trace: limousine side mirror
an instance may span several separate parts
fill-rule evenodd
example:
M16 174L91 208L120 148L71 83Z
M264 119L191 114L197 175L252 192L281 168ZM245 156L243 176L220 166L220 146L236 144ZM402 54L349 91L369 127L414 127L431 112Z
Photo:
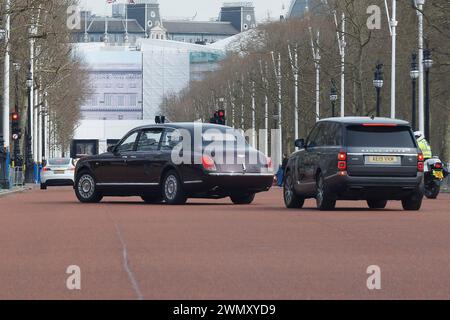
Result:
M299 148L300 149L304 148L305 146L305 140L303 139L297 139L295 142L295 147Z
M114 146L109 146L108 145L107 152L112 153L116 152L115 151L115 146L113 145Z

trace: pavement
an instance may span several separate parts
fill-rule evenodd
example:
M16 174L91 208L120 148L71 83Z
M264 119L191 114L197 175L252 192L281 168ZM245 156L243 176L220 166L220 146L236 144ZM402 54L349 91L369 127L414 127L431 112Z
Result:
M105 198L101 204L79 204L71 188L50 188L46 191L37 189L0 198L0 299L450 299L450 194L443 194L436 200L425 200L421 212L404 212L399 202L390 202L386 210L369 210L364 202L338 202L338 210L330 212L316 211L314 201L308 199L303 210L286 210L283 205L281 189L277 188L257 196L254 204L247 206L235 206L228 200L190 200L186 206L146 205L138 198ZM381 290L369 290L367 286L367 268L374 265L381 270ZM66 285L68 267L74 265L80 268L81 290L69 290Z
M33 186L31 185L26 186L14 187L10 189L4 189L0 188L0 197L8 195L19 192L29 191L29 190L33 189Z

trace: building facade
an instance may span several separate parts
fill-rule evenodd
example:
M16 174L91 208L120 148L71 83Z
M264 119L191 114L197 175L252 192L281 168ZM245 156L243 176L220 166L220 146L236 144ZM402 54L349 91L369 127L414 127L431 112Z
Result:
M326 11L327 6L327 2L322 0L291 0L287 15L287 18L296 18L301 17L307 12L311 12L314 14L320 14Z
M136 51L132 51L127 47L113 47L89 44L80 44L75 47L75 50L85 63L88 74L88 78L90 89L92 93L81 107L82 119L91 120L136 120L143 119L142 75L142 56L140 52Z
M73 31L73 42L107 42L113 44L121 44L126 43L135 44L139 38L165 39L198 44L210 44L227 38L256 27L256 21L254 8L251 2L242 2L224 3L220 11L218 21L164 20L161 15L158 0L135 0L133 4L114 4L112 9L113 17L95 17L85 11L82 15L81 29Z

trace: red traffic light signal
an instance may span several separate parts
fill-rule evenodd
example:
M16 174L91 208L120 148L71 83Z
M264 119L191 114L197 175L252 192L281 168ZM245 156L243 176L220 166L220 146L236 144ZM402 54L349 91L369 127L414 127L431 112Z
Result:
M20 118L19 113L15 112L14 111L11 115L11 117L12 121L16 122L20 120Z

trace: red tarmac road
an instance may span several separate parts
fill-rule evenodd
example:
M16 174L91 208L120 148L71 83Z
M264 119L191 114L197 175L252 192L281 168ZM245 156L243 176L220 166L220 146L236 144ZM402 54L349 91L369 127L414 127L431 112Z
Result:
M442 194L438 200L425 200L421 212L403 212L399 203L389 202L387 210L368 210L363 202L338 202L338 210L333 212L320 212L314 209L315 201L307 201L304 210L288 210L283 207L280 188L257 196L255 203L249 206L235 206L227 199L217 201L203 200L192 200L185 206L146 205L137 198L107 198L100 204L79 204L70 188L50 188L46 191L36 190L0 198L0 299L290 299L413 299L450 298L450 194ZM81 267L81 290L68 290L66 286L66 270L71 264ZM369 291L366 285L368 275L365 270L371 265L378 265L381 269L381 290Z

